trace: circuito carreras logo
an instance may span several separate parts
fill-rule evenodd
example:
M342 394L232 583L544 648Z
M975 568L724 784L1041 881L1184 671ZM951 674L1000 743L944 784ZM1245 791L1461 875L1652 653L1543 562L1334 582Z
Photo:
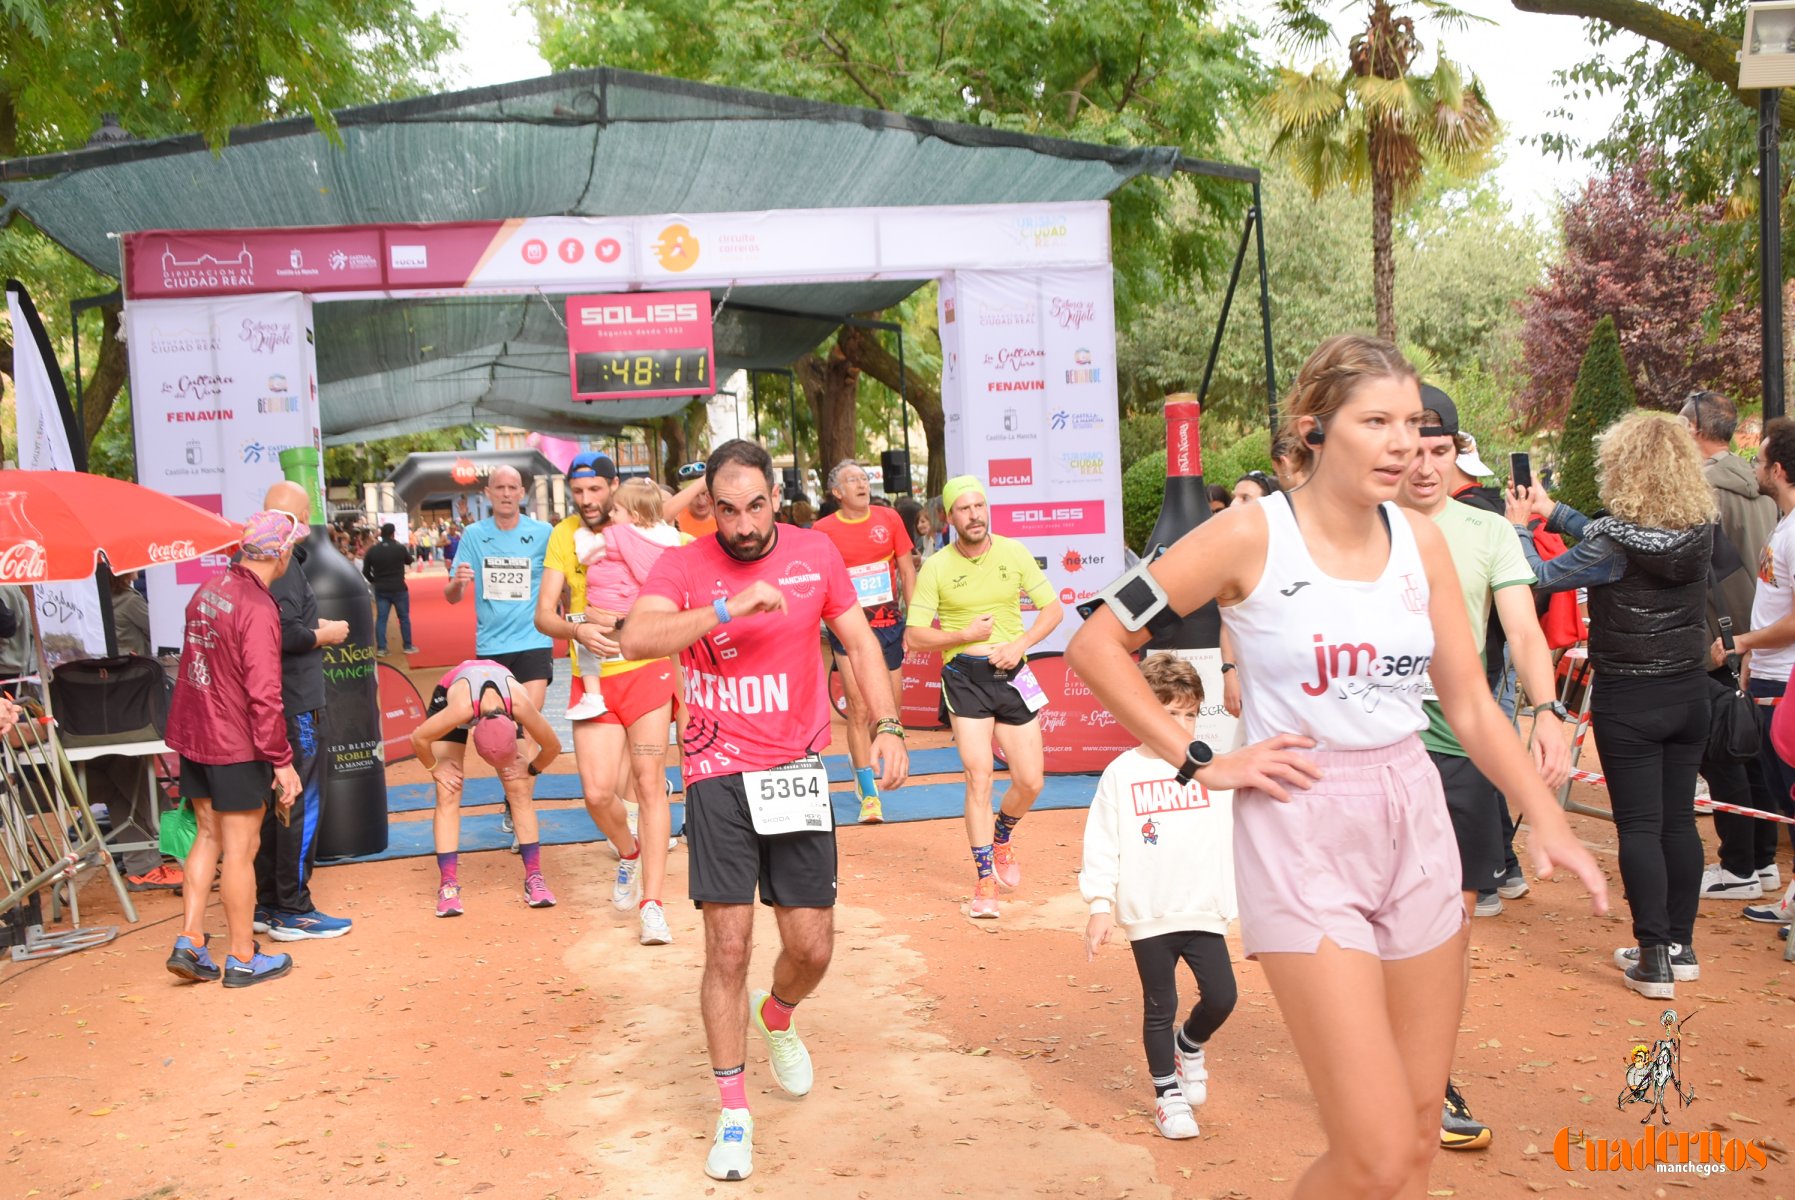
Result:
M697 263L700 252L700 242L687 225L680 223L673 223L664 228L655 242L651 246L662 268L674 272L685 272Z

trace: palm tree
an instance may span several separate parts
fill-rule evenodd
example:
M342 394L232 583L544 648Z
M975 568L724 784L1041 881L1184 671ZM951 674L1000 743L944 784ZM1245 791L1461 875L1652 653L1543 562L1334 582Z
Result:
M1317 196L1343 184L1357 193L1368 180L1371 186L1374 293L1379 336L1395 341L1392 221L1395 204L1411 197L1429 165L1465 175L1482 166L1501 136L1501 126L1477 79L1440 53L1431 73L1422 76L1411 71L1423 49L1410 9L1442 24L1462 26L1477 18L1435 0L1371 0L1364 28L1349 41L1346 70L1321 62L1307 73L1281 67L1277 85L1260 100L1260 108L1278 130L1272 150L1287 157L1299 179ZM1333 28L1307 0L1279 0L1274 24L1281 41L1295 50L1320 51L1333 39Z

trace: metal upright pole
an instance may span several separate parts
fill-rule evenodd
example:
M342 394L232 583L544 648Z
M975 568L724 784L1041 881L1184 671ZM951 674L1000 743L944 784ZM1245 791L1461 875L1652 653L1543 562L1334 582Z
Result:
M910 454L909 421L907 397L907 373L905 365L904 339L901 324L896 329L899 376L899 392L900 412L903 423L903 447L907 465ZM906 495L912 488L906 486ZM911 482L906 480L908 486Z
M1253 225L1257 246L1263 343L1269 425L1274 438L1278 429L1277 392L1273 346L1268 274L1264 235L1264 215L1261 184L1256 177L1252 186L1254 219Z
M1763 416L1766 421L1784 414L1784 353L1781 230L1781 178L1778 105L1781 89L1766 88L1759 91L1759 176L1761 317Z
M805 482L802 470L797 421L797 414L795 384L795 372L789 370L785 372L788 382L788 399L794 469L797 481L797 491L803 495Z

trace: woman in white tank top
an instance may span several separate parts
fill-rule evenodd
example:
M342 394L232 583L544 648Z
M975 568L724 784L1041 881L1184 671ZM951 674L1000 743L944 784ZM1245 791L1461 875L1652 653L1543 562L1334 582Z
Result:
M1305 1173L1295 1194L1305 1198L1420 1196L1439 1137L1441 1103L1463 1004L1467 922L1460 894L1457 852L1437 773L1414 735L1426 725L1420 702L1431 685L1473 762L1526 814L1536 875L1567 868L1583 880L1598 914L1607 908L1604 878L1539 778L1485 683L1450 556L1437 529L1392 503L1418 446L1421 405L1417 374L1392 345L1366 337L1341 336L1319 346L1300 372L1285 406L1301 487L1217 514L1147 569L1176 614L1218 601L1243 683L1246 747L1194 768L1209 789L1235 789L1235 857L1243 944L1264 968L1323 1114L1330 1147ZM1067 660L1122 723L1169 762L1189 766L1208 756L1159 707L1129 656L1150 634L1126 631L1113 610L1095 611L1068 646Z

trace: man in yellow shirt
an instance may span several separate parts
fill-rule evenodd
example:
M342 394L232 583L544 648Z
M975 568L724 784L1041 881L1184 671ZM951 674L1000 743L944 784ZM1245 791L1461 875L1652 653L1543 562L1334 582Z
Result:
M907 618L905 644L909 650L943 653L942 700L966 775L965 821L978 877L968 914L976 918L998 918L998 888L1018 888L1021 874L1010 835L1040 794L1044 775L1043 742L1036 714L1046 700L1026 661L1027 651L1057 628L1064 613L1040 565L1020 542L991 533L984 485L972 475L948 480L941 498L957 540L924 562L917 578ZM991 746L994 734L1008 766L1011 783L994 818L991 806L994 764ZM1026 590L1039 615L1028 630L1023 629L1020 596Z
M668 714L673 699L673 665L666 659L645 663L616 660L618 614L587 612L586 567L576 552L574 534L579 527L599 531L606 523L618 476L613 460L600 452L585 452L572 459L565 477L575 512L556 525L549 538L534 624L541 633L576 642L607 660L601 678L582 678L575 658L572 702L593 691L606 696L606 713L572 723L572 741L586 807L596 826L620 853L611 901L618 911L637 910L640 943L660 946L672 941L661 898L671 823L664 772ZM639 840L629 831L623 793L633 779L641 815ZM640 739L627 736L640 723Z

